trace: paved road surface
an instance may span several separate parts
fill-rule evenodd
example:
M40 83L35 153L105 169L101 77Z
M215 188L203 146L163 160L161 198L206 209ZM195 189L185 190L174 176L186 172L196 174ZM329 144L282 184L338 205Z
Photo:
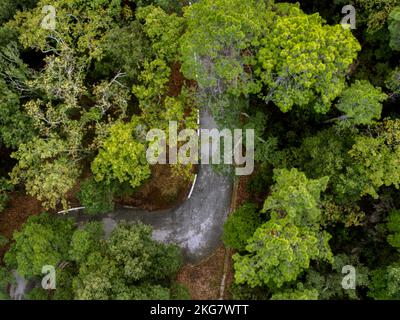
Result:
M182 248L185 260L192 263L196 263L214 251L221 243L221 237L224 223L229 212L232 192L232 182L230 178L217 174L210 165L200 165L197 180L191 198L176 208L171 210L151 212L139 209L119 209L109 214L92 218L103 221L106 235L110 234L119 221L141 221L153 227L153 238L166 243L175 243ZM26 290L27 282L16 274L16 284L10 292L13 299L22 299ZM216 128L216 125L208 110L202 110L200 124L201 128L208 129ZM87 215L69 213L67 217L75 216L78 222L89 220Z
M153 235L154 239L168 243L174 243L180 246L183 250L184 256L188 262L196 262L208 255L220 245L223 225L229 212L232 192L232 182L230 178L217 174L210 165L200 165L197 180L191 197L178 207L172 210L151 212L139 209L119 209L114 212L101 217L105 227L106 234L110 233L119 221L123 220L130 221L140 220L147 224L152 225L154 230ZM201 128L208 129L216 128L216 125L208 110L203 110L200 115L200 124Z

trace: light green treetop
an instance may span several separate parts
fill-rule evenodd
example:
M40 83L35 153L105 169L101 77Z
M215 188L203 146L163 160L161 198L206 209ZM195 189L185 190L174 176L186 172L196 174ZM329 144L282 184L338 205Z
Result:
M197 81L201 88L208 89L215 94L227 91L237 96L243 93L258 92L260 88L253 80L250 72L246 71L246 65L251 65L255 62L251 47L257 45L260 34L265 30L265 17L267 13L268 2L253 0L248 1L232 0L207 0L198 2L185 8L184 16L187 20L188 28L182 39L181 51L182 59L182 71L187 78Z
M344 90L336 107L341 111L345 113L345 117L352 123L359 125L371 124L375 120L380 120L382 109L382 102L387 99L387 95L382 92L381 88L376 88L367 81L363 80L362 81L356 80L350 87Z
M304 174L296 169L289 170L288 169L275 170L275 179L276 183L272 188L271 194L265 202L263 211L269 211L271 219L259 227L251 238L247 241L246 254L234 254L235 280L237 284L246 283L252 287L266 285L271 288L280 288L283 284L295 280L304 270L308 269L311 260L323 260L333 263L333 256L328 243L331 237L326 231L320 231L321 214L319 201L320 193L326 189L328 178L324 178L317 180L309 180Z
M321 191L325 191L330 178L326 177L317 180L307 179L306 175L296 169L287 170L285 169L275 169L274 174L275 184L272 188L272 193L265 201L262 213L270 210L274 212L272 215L278 214L279 217L287 216L298 225L315 225L320 221L321 215L319 204Z
M253 287L257 286L266 285L279 288L286 282L294 281L301 273L309 267L310 260L315 259L332 261L332 255L328 243L330 236L326 231L319 234L306 227L298 227L291 222L289 218L279 219L273 218L256 230L253 236L248 242L246 248L248 254L241 256L238 254L233 255L235 272L235 280L237 284L246 283Z
M324 20L317 14L308 15L302 12L298 5L276 4L277 14L270 29L261 40L261 47L257 56L258 64L255 73L266 87L265 101L272 101L284 112L291 110L295 105L301 107L313 106L315 112L326 113L329 109L332 101L339 96L345 85L345 76L361 48L358 42L349 30L344 30L340 25L330 26L324 24Z
M109 130L109 135L102 145L99 153L92 163L92 170L97 181L104 181L108 184L114 181L125 182L129 182L133 188L137 187L146 179L150 176L150 168L146 158L146 152L145 145L138 141L135 137L135 129L138 123L133 122L129 123L115 123Z

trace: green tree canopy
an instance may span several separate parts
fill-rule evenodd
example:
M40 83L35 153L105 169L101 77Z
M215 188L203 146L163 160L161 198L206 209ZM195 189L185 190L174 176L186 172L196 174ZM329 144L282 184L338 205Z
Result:
M239 284L246 283L253 287L257 286L266 285L270 287L281 287L284 283L296 280L301 273L308 268L311 260L323 260L332 261L332 254L329 247L328 242L331 236L327 232L318 233L306 227L298 227L291 222L289 218L279 219L273 218L256 230L252 238L250 238L246 247L248 254L244 255L234 254L235 281Z
M52 208L56 207L60 200L65 208L67 205L66 194L73 188L80 173L80 169L76 162L72 162L67 155L69 151L65 141L56 138L45 140L35 138L25 144L21 144L17 152L13 153L12 156L19 161L11 173L12 180L14 184L24 182L28 194L32 195L42 202L45 207Z
M150 176L150 168L146 158L145 145L138 141L135 137L135 131L137 123L132 122L130 123L117 123L110 128L108 137L104 142L97 156L92 164L92 170L97 181L103 181L108 184L114 181L125 182L129 182L133 188L137 187L146 179Z
M398 165L400 133L400 128L398 119L387 119L365 131L361 131L356 128L347 128L340 130L335 126L304 138L300 147L286 149L285 152L291 157L292 161L309 176L316 179L326 176L330 178L329 185L333 192L336 203L341 204L357 201L364 196L369 195L377 199L379 188L386 186L399 187Z
M388 237L387 235L387 240L390 245L400 250L400 210L393 210L389 212L387 226L389 233Z
M19 10L23 10L31 8L35 7L33 6L39 1L37 0L3 0L0 4L0 24L1 24L7 21L12 18L15 13Z
M246 203L231 214L228 218L224 226L224 232L222 238L224 242L225 246L241 251L245 249L247 242L247 240L251 238L255 231L262 223L261 215L258 211L256 205L250 203Z
M355 80L357 81L348 88L344 90L338 103L336 106L339 110L345 113L345 117L352 123L359 125L371 124L375 120L380 120L382 109L382 102L387 99L387 95L383 93L380 88L376 88L367 81L363 81Z
M72 236L71 241L69 253L71 260L80 263L84 262L91 253L101 250L101 247L104 236L103 225L99 222L89 222L81 229L75 230Z
M160 244L151 238L152 228L141 223L129 224L121 223L113 231L109 239L101 243L101 248L96 250L92 245L96 245L97 228L94 224L94 233L87 229L78 234L80 239L77 245L83 240L85 251L77 247L73 252L79 253L78 257L87 258L80 263L79 273L73 282L73 286L76 299L90 300L99 299L103 300L110 299L125 300L170 299L170 290L166 285L175 275L181 264L180 250L175 246Z
M271 217L276 215L279 217L286 216L297 225L307 225L311 226L319 223L321 218L321 212L319 207L319 203L321 192L325 191L330 178L326 177L316 180L309 180L304 173L294 169L289 170L283 169L281 170L277 169L274 173L275 184L272 188L272 193L265 201L262 212L272 210Z
M8 266L16 269L19 275L26 277L38 276L42 274L42 267L46 265L50 265L54 266L68 259L68 251L73 229L73 223L71 219L60 219L52 217L48 214L44 213L38 216L31 216L23 227L21 231L15 232L13 238L14 242L11 246L10 250L5 254L5 261Z
M345 76L361 48L358 42L353 36L349 30L345 30L339 25L332 26L326 25L323 19L317 14L308 15L302 12L298 5L282 3L276 5L277 13L269 30L261 40L261 47L257 56L258 63L255 73L266 87L265 96L265 101L272 101L284 112L291 110L295 105L303 108L310 106L318 113L326 113L329 109L333 100L340 95L345 86Z
M388 28L390 32L390 47L394 50L400 50L400 7L395 7L391 12L389 16L389 24Z
M233 0L206 0L197 2L184 9L184 16L187 21L188 27L182 39L181 51L182 59L182 71L186 77L197 81L200 87L215 95L228 92L238 96L243 93L257 92L261 90L251 77L251 73L246 70L246 66L254 65L255 61L251 48L259 44L259 38L265 27L265 18L270 8L269 1L263 1L251 0L247 1Z
M396 300L400 299L400 268L399 263L393 263L390 265L373 271L372 274L371 281L370 290L368 294L371 298L378 300Z
M309 269L305 277L304 287L310 290L317 290L320 299L324 300L333 299L339 300L348 299L360 299L362 296L364 291L369 287L370 281L370 270L364 264L360 263L358 254L349 254L349 255L341 253L334 256L334 261L330 269L323 267L325 266L320 266L320 270L317 271L313 268ZM356 289L344 289L342 284L345 274L342 273L343 267L348 265L353 266L356 271Z
M83 207L85 207L85 212L89 214L96 214L107 213L113 211L114 207L112 186L109 186L104 183L98 183L92 178L84 181L80 184L80 190L78 196Z
M318 300L318 291L314 289L305 289L300 287L299 289L291 289L282 291L278 293L273 294L271 298L271 300Z
M235 280L237 284L246 283L252 287L265 285L271 288L280 288L286 283L296 280L299 275L309 267L311 260L316 260L332 262L333 258L328 242L331 237L329 233L320 230L321 217L320 204L320 193L326 189L328 181L327 177L316 180L308 180L305 174L295 169L289 171L288 169L275 170L274 178L276 182L264 204L263 212L269 211L270 220L259 227L247 242L246 253L242 255L238 254L234 255Z

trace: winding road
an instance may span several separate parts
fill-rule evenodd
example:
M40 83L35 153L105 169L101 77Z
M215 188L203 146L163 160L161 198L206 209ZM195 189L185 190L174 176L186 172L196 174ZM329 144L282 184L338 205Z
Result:
M223 226L230 209L231 198L232 194L232 179L219 174L214 171L211 165L199 165L199 171L194 189L191 197L178 207L168 210L151 212L140 209L119 209L109 214L97 218L103 221L106 235L110 234L119 221L140 221L153 227L153 239L167 243L174 243L181 247L186 261L191 263L195 263L208 255L220 245ZM200 112L200 126L204 129L211 129L216 128L216 124L207 108ZM78 215L77 220L87 220L87 216L82 215Z
M229 213L233 186L232 179L215 172L211 165L199 165L199 173L191 197L174 209L152 212L140 209L118 209L108 214L96 216L91 219L103 221L106 237L110 234L120 221L124 220L128 222L140 221L153 227L153 238L164 243L173 243L182 248L185 261L191 263L196 263L213 252L221 243L221 237L224 223ZM16 274L16 285L12 286L10 294L13 299L18 300L23 299L28 285L27 281ZM214 129L216 125L208 109L200 111L200 127L204 129ZM78 223L88 222L88 215L78 212L73 214L68 214L67 217L75 217Z

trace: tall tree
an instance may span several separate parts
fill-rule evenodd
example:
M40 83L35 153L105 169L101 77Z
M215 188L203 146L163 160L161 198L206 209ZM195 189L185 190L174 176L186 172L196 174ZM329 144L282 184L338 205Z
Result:
M286 216L297 225L306 225L310 226L317 225L321 221L320 198L321 192L325 191L329 180L328 176L317 180L309 180L303 172L300 172L296 169L287 170L285 169L280 170L276 169L274 173L275 184L272 188L272 193L265 201L262 212L272 211L271 216L284 217Z
M269 221L256 230L252 238L250 238L246 247L248 254L244 255L234 254L235 281L239 284L246 283L253 287L258 286L266 285L273 288L280 288L284 283L296 280L301 273L309 267L311 260L323 260L332 261L332 254L329 247L328 242L331 236L326 231L319 234L311 229L306 227L298 227L287 218L279 219L274 218Z
M109 185L112 181L129 182L133 188L137 187L146 179L150 176L150 170L149 165L146 159L145 145L138 141L135 137L135 131L138 123L131 122L126 124L122 123L117 123L110 128L109 136L104 142L99 153L92 164L92 169L97 181L104 181Z
M215 1L207 0L195 3L191 6L185 8L184 16L187 21L188 27L182 39L181 51L182 57L182 71L187 78L194 80L209 94L217 95L228 92L237 96L261 90L253 79L249 66L256 64L252 48L259 44L259 38L266 25L265 20L270 6L269 1L259 1L221 0Z
M308 269L311 260L318 260L332 262L333 258L328 242L331 237L326 231L320 231L321 213L319 206L320 193L326 189L328 178L322 178L318 180L308 180L304 174L295 169L289 170L275 170L275 179L276 183L273 187L271 195L266 199L263 210L264 212L269 211L271 219L259 227L248 241L245 254L241 255L237 254L234 255L235 280L237 284L246 283L253 287L264 285L274 288L280 288L287 282L294 281L304 270Z
M78 276L72 281L76 299L91 300L100 300L112 299L122 300L170 299L170 291L167 284L174 277L181 263L179 250L176 246L160 244L151 239L152 228L141 223L129 224L121 223L112 233L109 239L104 242L101 250L89 250L86 259L80 263ZM88 241L81 238L86 244Z
M272 101L284 112L291 110L293 106L306 107L311 106L316 112L326 113L329 109L333 100L340 95L345 86L345 76L361 48L358 42L349 30L345 30L339 25L331 26L325 25L324 21L318 14L308 15L302 12L298 5L282 3L275 6L277 11L269 31L260 41L261 47L257 55L258 64L255 73L266 87L264 97L265 101Z
M60 263L68 260L68 251L73 229L73 221L70 219L61 219L52 217L45 213L38 216L31 216L21 230L14 233L13 238L14 242L11 246L10 250L5 254L5 261L8 267L16 269L19 275L26 277L38 276L42 274L42 267L46 265L56 266Z
M382 109L382 102L387 99L387 95L382 92L381 88L376 88L367 81L363 81L355 80L357 81L348 88L344 90L338 103L336 106L339 110L345 113L343 119L347 119L356 125L365 125L370 124L375 120L380 120Z
M18 103L24 104L21 112L27 119L25 126L31 124L35 129L31 135L29 130L22 141L5 136L8 139L14 139L19 148L13 155L18 162L12 173L13 181L17 183L24 183L28 193L42 201L45 207L54 208L60 204L67 206L67 195L76 183L81 171L82 165L95 153L105 137L110 126L116 121L125 120L130 94L128 87L119 80L125 75L116 69L109 78L90 81L91 63L103 58L107 50L104 45L105 33L118 25L120 19L132 20L129 9L119 1L108 4L98 2L94 4L89 1L68 1L58 0L52 4L56 9L56 29L37 27L44 17L42 9L47 3L39 1L38 6L32 10L21 12L6 26L19 34L19 40L25 49L38 49L45 53L42 69L33 71L27 76L23 77L27 68L16 59L10 65L15 67L9 71L10 67L4 71L10 83L20 95L25 95L23 100L9 94L10 100L14 105ZM12 116L4 119L13 123L25 119L15 112ZM33 31L28 35L24 32L27 28Z

